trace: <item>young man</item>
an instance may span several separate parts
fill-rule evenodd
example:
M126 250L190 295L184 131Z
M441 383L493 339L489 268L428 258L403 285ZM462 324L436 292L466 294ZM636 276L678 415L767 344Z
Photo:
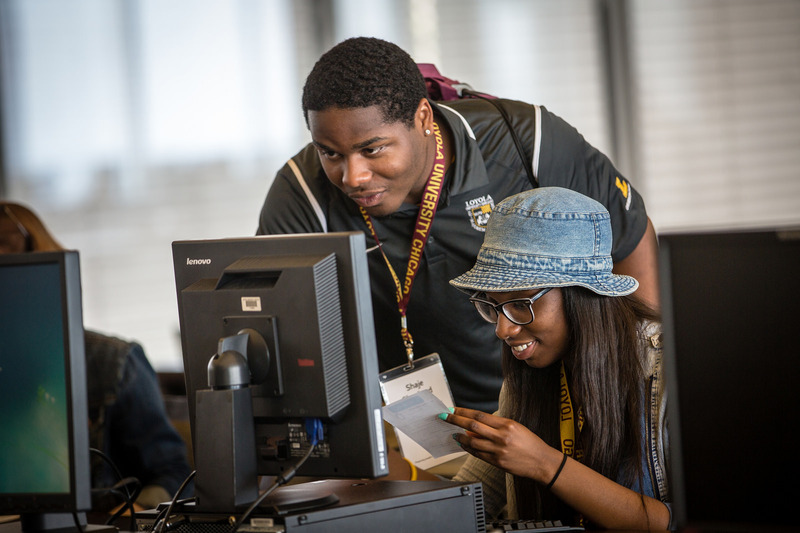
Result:
M312 141L279 171L264 202L258 229L258 234L347 231L365 231L369 246L379 241L382 246L368 253L379 358L382 371L408 362L407 341L412 340L416 358L439 352L456 405L494 412L501 383L500 346L493 332L447 282L473 266L493 206L508 196L536 186L559 186L574 189L602 202L612 215L615 271L636 277L641 284L637 295L657 307L656 239L641 197L603 154L590 146L576 130L544 108L516 101L500 100L528 154L523 160L500 113L492 104L475 98L438 104L427 99L426 85L413 59L396 45L370 37L344 40L321 57L306 80L302 102ZM401 312L406 314L408 330L401 330ZM530 181L525 165L532 170L536 183Z

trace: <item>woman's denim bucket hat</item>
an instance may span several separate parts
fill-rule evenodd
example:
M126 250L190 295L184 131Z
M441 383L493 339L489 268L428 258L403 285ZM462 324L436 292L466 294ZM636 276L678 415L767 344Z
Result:
M505 199L496 206L491 215L476 263L472 269L449 282L465 292L510 292L550 287L581 286L605 296L622 296L635 292L639 282L632 277L612 274L612 231L609 214L603 205L592 199L569 189L550 187L523 192Z

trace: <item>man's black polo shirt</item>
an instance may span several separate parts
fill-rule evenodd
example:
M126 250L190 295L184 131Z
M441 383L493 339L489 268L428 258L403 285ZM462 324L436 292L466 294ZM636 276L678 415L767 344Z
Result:
M492 412L496 409L501 382L501 343L494 334L494 326L482 320L464 294L449 285L449 281L472 267L483 239L486 223L496 202L532 187L523 165L523 160L510 137L508 127L494 106L482 100L459 100L440 104L432 103L437 120L447 122L453 137L454 162L450 165L421 265L412 288L407 314L417 358L438 351L457 405ZM643 200L604 155L588 144L575 129L545 108L515 101L501 100L526 151L526 163L532 166L539 186L559 186L579 191L603 203L610 212L614 237L613 255L616 262L632 252L645 232L647 219ZM323 171L314 145L308 144L279 171L269 191L260 216L258 234L349 231L365 231L369 247L373 240L355 203L329 182ZM379 250L368 254L380 371L404 364L407 360L400 332L395 285ZM418 207L405 204L396 212L386 217L373 217L375 230L396 273L405 273Z

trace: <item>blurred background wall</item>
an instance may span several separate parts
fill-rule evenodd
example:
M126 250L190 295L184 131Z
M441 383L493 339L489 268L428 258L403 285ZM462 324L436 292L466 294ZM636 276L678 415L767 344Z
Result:
M308 140L299 102L303 80L320 54L345 37L367 34L396 42L420 62L434 62L445 75L465 81L485 92L542 104L574 125L593 144L608 154L644 196L658 232L713 227L757 227L800 224L800 0L0 0L0 196L32 205L65 246L81 250L85 326L142 342L157 371L182 369L171 248L173 240L253 235L264 196L276 170Z

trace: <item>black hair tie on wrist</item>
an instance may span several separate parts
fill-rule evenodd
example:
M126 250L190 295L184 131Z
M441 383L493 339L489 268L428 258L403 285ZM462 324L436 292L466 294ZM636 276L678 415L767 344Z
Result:
M568 457L566 453L564 453L563 458L555 474L551 480L544 489L549 491L559 476L566 462Z

